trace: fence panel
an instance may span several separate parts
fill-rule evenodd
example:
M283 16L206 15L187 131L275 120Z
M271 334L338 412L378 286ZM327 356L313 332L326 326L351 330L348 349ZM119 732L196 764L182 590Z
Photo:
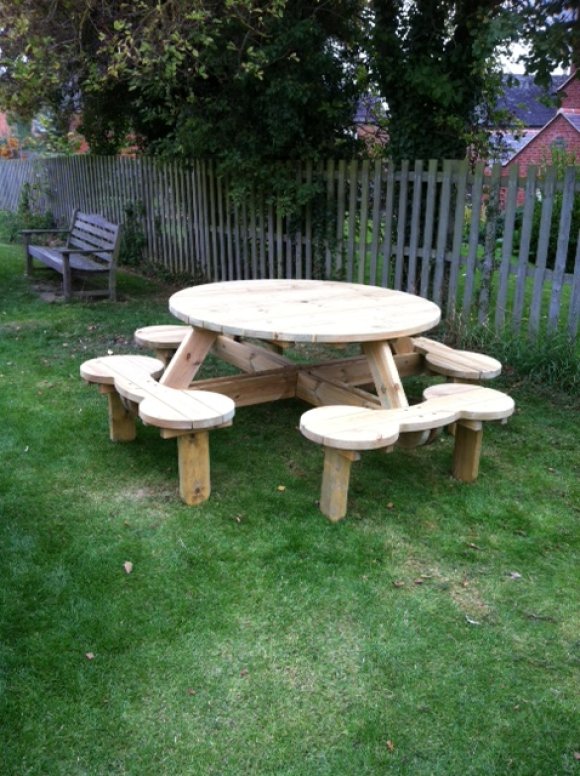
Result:
M421 294L443 306L447 316L476 314L480 323L528 331L533 336L565 327L572 338L577 335L580 312L577 205L580 188L578 167L540 171L532 165L523 178L515 166L507 177L498 165L487 171L481 162L471 171L465 162L445 161L440 169L437 160L405 162L399 168L379 160L329 160L314 167L310 162L296 166L296 183L321 192L319 198L296 207L295 212L280 212L266 192L236 203L230 198L228 181L216 175L213 163L198 159L189 166L143 158L84 157L76 156L33 160L11 160L0 162L0 210L16 212L25 183L34 210L52 213L59 226L68 224L73 208L100 212L111 220L124 221L130 212L140 223L146 240L145 259L196 281L262 277L321 277L384 285Z

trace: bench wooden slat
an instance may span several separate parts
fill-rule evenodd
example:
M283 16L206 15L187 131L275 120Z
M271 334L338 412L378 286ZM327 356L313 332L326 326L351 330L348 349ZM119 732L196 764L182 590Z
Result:
M487 355L468 351L457 350L446 345L426 337L416 337L412 339L416 352L424 354L426 366L433 372L459 380L472 380L491 379L498 376L501 372L502 366L499 361Z

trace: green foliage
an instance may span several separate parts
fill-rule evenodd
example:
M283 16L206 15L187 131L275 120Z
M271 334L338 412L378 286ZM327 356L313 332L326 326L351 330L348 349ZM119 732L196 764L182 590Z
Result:
M119 263L129 266L141 266L143 262L144 250L147 244L147 239L143 228L143 224L142 220L145 214L145 207L142 201L134 202L127 202L124 207L125 214L119 256Z
M490 327L471 322L467 323L459 318L445 322L445 339L454 346L473 351L492 353L505 365L503 372L511 379L544 386L544 388L566 392L571 396L580 396L580 343L572 340L563 332L546 334L534 339L528 339L521 333L511 332L507 330L499 332Z
M563 197L562 193L556 192L553 198L553 206L548 247L547 262L546 266L550 269L554 269L557 253L558 239ZM578 234L580 230L580 200L577 196L574 200L565 269L569 273L573 273L578 245ZM532 227L532 244L538 245L541 222L541 202L537 202L534 208Z
M562 181L567 168L578 164L578 160L574 154L553 146L549 154L543 159L539 174L540 180L544 176L548 167L555 167L557 179ZM563 196L562 192L556 192L553 197L552 216L548 248L547 267L552 269L555 264L557 251L560 220L562 210ZM569 238L566 262L566 272L573 273L578 244L578 236L580 229L580 198L576 196L573 201ZM532 227L532 240L536 245L539 238L541 222L541 200L535 204Z
M373 0L374 18L373 41L369 51L370 66L380 93L389 106L386 127L389 137L388 153L395 159L463 159L467 152L486 153L490 143L487 127L497 125L496 102L504 87L500 55L508 53L513 42L527 40L535 54L529 57L530 72L545 74L546 62L570 56L575 28L572 19L558 17L568 3L503 3L492 0L438 0L406 2L402 0Z
M289 159L315 160L356 149L352 124L357 97L364 92L378 92L388 103L387 131L391 142L385 152L396 158L463 158L467 148L487 147L491 109L503 87L499 57L518 39L532 44L526 59L531 71L544 79L551 66L568 62L578 32L566 0L543 3L506 3L495 0L372 0L338 0L329 4L310 0L146 0L88 3L84 0L21 0L3 6L3 23L0 29L0 105L26 119L48 106L64 126L71 114L83 114L83 132L96 153L114 153L129 140L144 152L182 158L213 158L220 172L239 179L248 174L254 183L271 176L274 162Z
M288 401L238 409L232 427L211 432L212 496L193 509L179 502L175 440L162 440L156 428L139 425L135 443L111 444L107 434L107 399L78 378L79 364L107 352L135 352L131 334L140 325L175 322L166 311L170 289L135 284L135 276L119 273L124 303L48 304L30 292L22 274L21 250L0 249L0 412L4 425L0 440L0 586L3 774L35 776L114 776L158 773L164 776L378 776L577 775L577 691L578 443L577 404L537 386L506 385L519 408L507 425L487 424L478 483L458 483L449 478L453 441L448 434L422 449L368 452L353 466L349 518L331 526L316 508L322 468L321 451L295 430L304 404Z
M20 232L25 229L48 229L56 227L53 215L50 211L43 213L37 211L34 204L38 192L36 188L29 183L22 185L17 212L0 211L0 241L11 243L17 242L21 240Z

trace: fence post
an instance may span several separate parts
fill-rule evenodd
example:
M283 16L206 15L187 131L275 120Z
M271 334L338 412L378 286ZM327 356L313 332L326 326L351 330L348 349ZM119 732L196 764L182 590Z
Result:
M495 256L497 233L497 226L499 211L499 194L501 179L501 168L500 164L495 164L492 169L489 190L487 209L487 216L485 234L484 253L481 265L481 280L478 307L478 322L483 325L488 321L492 282L495 265Z

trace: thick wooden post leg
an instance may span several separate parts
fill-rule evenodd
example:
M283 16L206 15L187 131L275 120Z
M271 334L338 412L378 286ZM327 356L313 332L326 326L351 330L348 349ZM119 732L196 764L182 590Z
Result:
M119 442L135 440L136 435L136 427L134 415L124 406L118 393L110 386L103 386L103 388L111 389L105 391L108 399L109 435L111 441Z
M360 458L360 454L354 452L325 447L324 463L320 502L320 511L334 523L346 516L351 463Z
M468 482L476 481L478 475L483 433L482 423L474 421L460 421L455 424L455 440L453 460L453 475L456 479Z
M72 280L70 266L70 260L68 255L63 255L63 292L65 300L70 300L72 297Z
M206 430L195 433L182 435L177 438L178 448L179 481L181 498L187 505L195 505L208 499L211 491L210 480L209 434Z
M29 236L25 234L24 239L25 263L25 273L29 278L32 274L33 268L33 261L28 249L29 241Z

